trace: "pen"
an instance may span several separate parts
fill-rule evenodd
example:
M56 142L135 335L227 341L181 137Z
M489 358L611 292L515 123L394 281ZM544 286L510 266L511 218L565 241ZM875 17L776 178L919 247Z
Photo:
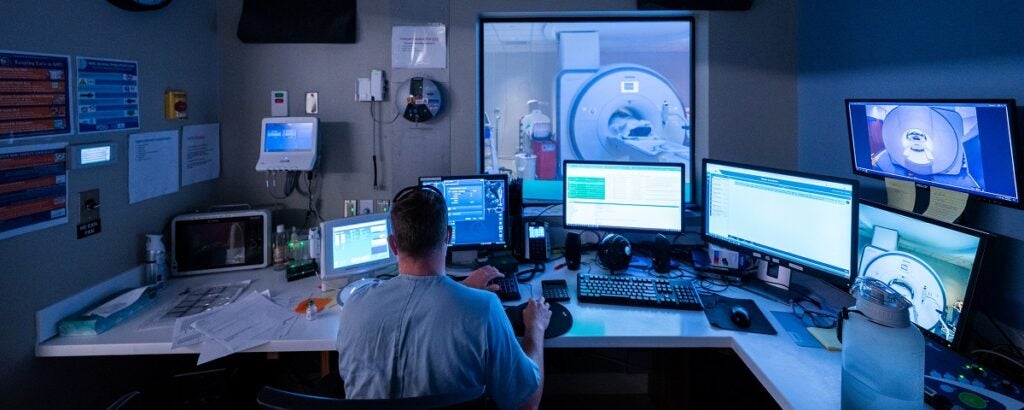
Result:
M557 270L562 268L566 266L566 264L564 263L563 263L556 265L554 268L554 270Z

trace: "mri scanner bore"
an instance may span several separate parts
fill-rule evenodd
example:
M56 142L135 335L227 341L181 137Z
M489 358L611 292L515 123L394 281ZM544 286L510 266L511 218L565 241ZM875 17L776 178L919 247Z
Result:
M948 344L954 343L965 303L969 305L969 299L984 247L985 234L958 226L927 221L921 217L896 211L864 201L860 204L858 229L859 275L880 279L912 302L910 313L913 322Z
M499 110L513 121L489 123L484 132L491 131L491 138L482 138L483 157L497 150L501 171L524 179L524 195L528 196L532 184L541 185L549 181L560 190L561 162L567 160L683 163L685 170L685 201L691 203L693 166L691 117L692 85L692 20L687 18L669 19L608 19L596 21L573 19L554 21L550 19L520 20L482 19L483 69L484 86L482 114Z
M1013 102L996 100L968 102L882 101L847 101L856 172L870 175L901 178L1019 204L1019 198L1013 159Z

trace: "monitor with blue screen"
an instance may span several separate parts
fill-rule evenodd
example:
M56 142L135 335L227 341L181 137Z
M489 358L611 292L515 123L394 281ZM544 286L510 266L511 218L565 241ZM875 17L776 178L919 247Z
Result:
M314 168L318 155L318 130L319 120L315 117L268 117L261 120L261 151L256 167L256 171L309 171Z
M452 250L485 249L498 249L507 247L508 228L506 223L508 199L508 176L503 174L493 175L447 176L439 177L423 177L419 179L420 185L428 185L436 187L444 196L447 204L449 224L452 228L452 240L448 248Z
M1019 170L1016 166L1018 154L1015 150L1015 101L1009 100L846 100L848 124L854 168L856 173L877 177L889 177L971 194L992 202L1017 207L1021 207Z
M847 286L855 265L854 254L856 234L858 182L851 180L704 159L705 192L704 209L704 237L709 242L742 250L779 267L781 277L788 277L790 270L824 273L823 278L841 286Z
M321 225L322 238L321 251L322 262L321 271L323 278L354 275L386 268L397 263L396 257L392 254L387 241L389 230L387 214L370 214L332 220L325 222Z
M882 280L911 301L910 315L912 321L926 331L926 335L952 348L959 346L963 333L959 331L969 317L974 285L977 279L987 234L967 228L927 219L921 216L862 201L860 205L858 231L858 274Z
M683 231L685 179L684 165L675 163L590 161L567 160L563 164L564 226L569 229L606 230L677 234Z

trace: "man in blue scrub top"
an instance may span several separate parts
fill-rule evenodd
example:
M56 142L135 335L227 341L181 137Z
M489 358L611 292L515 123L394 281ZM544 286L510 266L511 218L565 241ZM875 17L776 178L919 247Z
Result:
M398 276L352 296L342 309L338 336L339 368L348 398L397 398L449 393L481 385L486 386L487 395L502 409L538 407L543 385L543 335L552 314L543 299L531 299L523 313L525 333L521 343L517 342L510 324L496 295L486 290L488 281L502 274L489 266L474 272L460 284L445 275L445 256L451 236L445 201L440 192L428 187L418 187L400 194L391 208L392 233L388 238L389 245L398 258Z

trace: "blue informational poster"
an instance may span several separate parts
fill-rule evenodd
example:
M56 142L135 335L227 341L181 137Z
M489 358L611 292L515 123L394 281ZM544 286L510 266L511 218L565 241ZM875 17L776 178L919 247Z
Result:
M67 186L66 143L55 143L53 144L6 147L0 148L0 240L21 234L66 223L67 219Z
M77 57L77 89L78 133L85 133L135 129L140 128L139 98L139 75L137 62L81 57Z
M30 137L67 135L72 134L69 90L70 58L66 56L4 51L0 51L0 138L11 140L18 140Z

